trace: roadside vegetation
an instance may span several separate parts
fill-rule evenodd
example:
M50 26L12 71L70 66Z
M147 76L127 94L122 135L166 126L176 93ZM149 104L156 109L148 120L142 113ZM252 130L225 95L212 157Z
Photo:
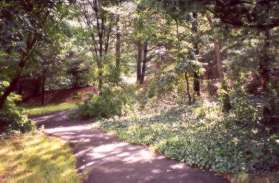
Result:
M268 133L262 133L257 125L257 121L251 121L247 124L242 124L234 111L225 115L221 111L220 104L213 102L202 103L198 102L194 106L183 106L185 105L161 108L157 106L157 110L150 113L151 109L126 117L104 120L100 122L100 126L107 131L112 132L122 139L131 143L150 145L153 150L161 153L173 159L185 162L189 165L201 167L207 169L211 169L217 172L228 173L235 173L239 172L252 173L263 173L272 171L277 168L279 159L279 138L278 134L269 135Z
M75 158L71 152L69 146L62 141L58 139L52 137L48 137L38 132L34 133L27 133L23 135L13 135L7 138L0 138L0 144L1 148L0 151L0 182L15 183L20 183L24 182L33 183L43 182L68 183L80 183L80 178L77 173L75 167Z

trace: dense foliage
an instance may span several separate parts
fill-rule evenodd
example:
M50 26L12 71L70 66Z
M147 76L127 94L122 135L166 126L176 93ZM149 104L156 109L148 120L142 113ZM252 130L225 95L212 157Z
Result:
M19 103L21 98L20 96L15 94L11 94L8 98L6 103L5 104L4 108L0 111L0 128L5 129L6 132L17 131L23 132L27 132L33 129L34 129L34 124L28 118L25 114L22 108L18 107L17 105L18 101ZM1 89L3 89L5 82L4 83L0 83L0 92L1 94Z
M119 87L115 87L117 88L113 88L109 89L107 88L102 91L101 95L96 95L96 94L89 97L89 99L84 102L79 108L80 114L81 117L86 118L107 118L115 116L119 116L123 114L124 112L128 110L129 107L134 99L132 95L129 95L129 90L133 90L129 88L125 89L125 90Z

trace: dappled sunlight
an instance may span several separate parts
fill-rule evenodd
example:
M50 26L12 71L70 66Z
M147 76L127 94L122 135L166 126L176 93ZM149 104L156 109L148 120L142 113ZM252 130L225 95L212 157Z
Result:
M49 129L46 131L49 133L54 133L68 131L77 131L86 130L90 129L90 126L78 125L74 126L68 127L60 127ZM69 135L71 135L70 133Z
M101 145L94 148L91 151L88 155L97 159L100 159L108 161L118 161L120 160L128 164L130 164L140 162L150 162L155 159L156 159L155 155L153 154L147 149L140 147L136 149L130 150L132 149L128 149L129 144L121 142L120 143L116 143Z
M52 117L41 123L47 127L43 131L49 135L59 137L67 141L71 145L74 154L77 158L76 166L79 173L85 176L85 182L91 183L92 182L111 182L115 183L136 182L185 182L193 180L196 182L205 182L209 177L216 182L213 183L224 183L223 179L210 173L203 172L197 169L193 169L188 167L184 164L167 158L161 155L159 155L145 146L139 145L132 145L126 142L122 142L115 138L115 136L111 134L106 134L86 123L77 125L69 120L63 120L58 117L56 119L54 114ZM55 119L57 123L56 125L50 125L47 123L55 124L51 119Z
M172 169L184 169L185 168L185 164L181 163L180 164L176 164L169 167Z
M13 136L8 139L0 141L1 148L0 155L0 177L3 176L6 181L10 183L19 183L24 182L33 183L42 182L65 183L63 182L77 183L79 179L74 168L75 160L66 144L54 138L48 138L43 135L39 133L31 133L25 135Z

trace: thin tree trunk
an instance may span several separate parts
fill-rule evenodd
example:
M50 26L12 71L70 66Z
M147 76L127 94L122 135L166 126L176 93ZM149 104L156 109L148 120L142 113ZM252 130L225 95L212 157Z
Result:
M197 96L200 96L200 79L196 71L194 73L194 84L193 82L194 88L195 93L196 91Z
M179 61L181 57L180 53L181 51L181 41L179 35L179 23L177 19L175 19L176 26L176 30L177 46L177 60ZM189 79L188 72L186 69L184 73L186 85L186 94L188 97L188 101L190 105L192 103L192 99L190 91Z
M94 1L94 5L93 10L94 8L96 18L96 22L98 38L98 54L100 54L96 56L99 58L97 58L98 76L98 88L101 95L103 83L103 47L103 35L105 26L104 25L104 20L100 15L99 10L100 12L101 1L96 1L98 0Z
M221 57L220 47L220 43L219 40L216 39L214 42L214 47L215 53L216 63L218 72L218 76L221 82L222 81L223 81L224 78L223 65Z
M41 90L42 94L41 99L41 104L44 105L45 103L45 80L46 82L45 70L42 77L41 87L42 91Z
M107 30L106 35L105 46L104 53L107 54L109 47L110 37L112 30L112 23L110 22L109 28Z
M188 101L190 105L192 103L192 99L190 91L189 78L187 72L183 73L185 74L186 86L186 93L188 97Z
M261 76L261 80L262 90L265 92L267 90L270 78L269 58L269 54L270 40L270 32L271 31L267 30L265 32L265 41L263 49L263 55L260 61L259 68L259 69Z
M224 77L223 65L221 55L221 45L219 39L215 37L214 45L215 59L217 67L218 75L218 76L221 82L223 81ZM207 15L207 18L212 30L214 29L214 26L211 18L210 15Z
M121 60L121 35L119 21L120 18L118 14L117 18L116 35L116 45L115 49L116 47L115 53L116 51L116 63L115 63L117 79L116 77L117 84L120 78L121 68L120 64Z
M96 60L97 64L98 80L97 78L99 94L102 94L103 83L104 77L103 79L104 70L103 72L104 66L104 60L106 55L109 50L109 44L111 36L112 28L112 16L104 10L103 9L102 4L102 0L87 0L87 4L85 3L79 3L83 11L83 16L87 25L91 30L91 34L90 34L92 41L92 51L91 51L95 62ZM91 13L88 9L90 6L93 12L93 15ZM92 16L94 17L93 19Z
M143 53L142 50L142 45L140 41L137 43L137 81L139 84L141 79L142 73L142 59L143 61L142 56L143 56L142 53Z
M143 84L144 83L146 70L147 65L147 61L148 47L148 41L146 41L144 42L143 51L143 55L142 66L141 73L140 84Z
M99 66L98 69L98 89L100 93L101 93L103 85L103 70L102 66Z
M194 78L193 86L194 90L198 97L199 95L200 97L200 80L198 72L194 70L193 72ZM192 24L192 29L193 33L197 33L198 31L198 15L195 11L193 14L193 16L194 20ZM194 44L194 48L195 56L198 56L199 54L199 50L198 43L196 39L198 38L196 37L195 36Z
M180 59L181 43L181 41L179 35L179 24L177 19L175 19L176 25L176 31L177 45L177 50L178 48L177 55L177 59Z
M102 30L99 30L99 57L98 61L99 59L98 70L99 70L98 73L98 81L99 79L98 87L100 92L102 91L103 83L103 35L104 23L102 19L101 26L102 27L98 27Z

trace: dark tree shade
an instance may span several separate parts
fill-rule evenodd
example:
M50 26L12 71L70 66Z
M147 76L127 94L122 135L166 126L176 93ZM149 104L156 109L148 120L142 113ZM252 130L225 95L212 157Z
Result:
M237 27L247 27L259 29L270 29L279 26L279 0L193 0L154 0L161 4L168 13L173 14L181 14L181 12L198 11L210 11L224 23Z

